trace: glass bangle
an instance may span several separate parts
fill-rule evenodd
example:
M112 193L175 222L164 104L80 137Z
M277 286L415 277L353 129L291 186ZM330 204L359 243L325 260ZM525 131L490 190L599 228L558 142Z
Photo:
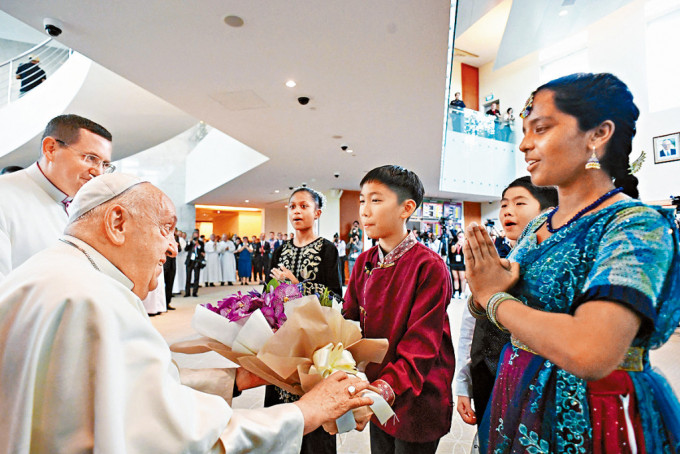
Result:
M468 310L473 317L477 319L482 319L487 317L486 311L477 305L474 301L473 295L472 294L468 297L467 302Z

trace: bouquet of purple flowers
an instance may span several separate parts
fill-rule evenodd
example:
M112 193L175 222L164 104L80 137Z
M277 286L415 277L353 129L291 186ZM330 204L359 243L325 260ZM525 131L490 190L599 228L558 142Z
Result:
M192 325L198 333L215 340L228 347L230 352L237 354L245 354L256 355L262 347L284 324L296 310L310 300L314 300L319 305L319 301L315 295L303 297L300 285L281 283L274 279L267 284L265 293L254 291L246 293L239 292L223 299L214 304L197 305L192 320Z
M303 297L297 285L285 283L280 283L275 280L271 280L267 285L267 292L261 293L253 290L245 294L239 292L219 301L214 305L208 303L203 307L226 318L231 322L235 322L250 317L255 311L259 310L267 321L272 330L277 331L283 324L287 318L284 312L284 303Z

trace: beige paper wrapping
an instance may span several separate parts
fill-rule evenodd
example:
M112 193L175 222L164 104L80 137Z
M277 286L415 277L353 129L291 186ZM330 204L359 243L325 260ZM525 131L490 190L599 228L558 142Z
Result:
M198 353L212 350L234 362L267 381L293 394L301 395L323 379L319 374L308 374L313 353L329 343L343 343L352 354L361 371L368 362L381 362L388 348L388 341L384 339L362 339L360 329L354 322L344 319L338 310L320 305L316 296L305 297L302 304L297 300L291 301L295 309L284 324L262 347L257 355L238 353L221 343L208 338L203 338L174 344L170 347L172 351L183 353Z

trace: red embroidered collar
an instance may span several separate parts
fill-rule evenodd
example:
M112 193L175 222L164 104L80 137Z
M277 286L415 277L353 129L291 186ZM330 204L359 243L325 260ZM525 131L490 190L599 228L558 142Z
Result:
M413 247L418 242L413 232L410 232L402 242L397 245L392 251L385 255L380 247L378 247L379 259L378 267L384 268L393 265L396 261Z

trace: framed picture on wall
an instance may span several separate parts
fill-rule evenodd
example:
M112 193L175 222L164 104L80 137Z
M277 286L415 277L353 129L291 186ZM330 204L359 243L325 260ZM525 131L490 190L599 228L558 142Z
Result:
M656 164L680 160L680 132L656 137L653 138L654 158L655 165Z

